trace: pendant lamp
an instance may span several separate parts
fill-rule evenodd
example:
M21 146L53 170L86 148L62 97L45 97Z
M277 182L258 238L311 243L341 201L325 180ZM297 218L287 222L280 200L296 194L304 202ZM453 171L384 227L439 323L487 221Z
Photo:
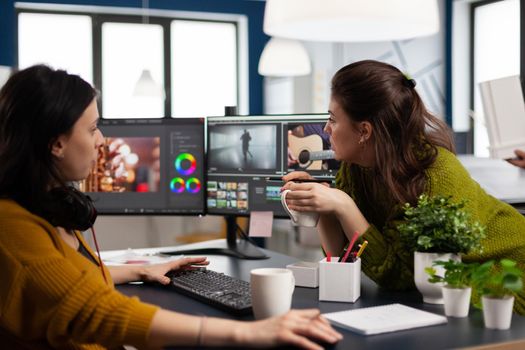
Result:
M307 52L303 45L298 41L294 40L278 38L271 38L266 45L261 55L259 62L258 70L259 74L266 76L282 77L299 76L310 74L311 70L310 60Z
M332 42L365 42L403 40L434 34L439 31L439 16L437 0L266 0L263 30L267 34L274 37L311 41Z
M161 85L156 83L153 78L149 69L144 69L141 74L134 88L133 94L134 96L153 97L164 97L164 91Z
M133 96L148 97L165 97L164 88L159 84L157 84L153 78L150 69L144 68L134 88L133 92ZM149 24L149 17L148 13L149 7L149 0L142 0L142 24Z

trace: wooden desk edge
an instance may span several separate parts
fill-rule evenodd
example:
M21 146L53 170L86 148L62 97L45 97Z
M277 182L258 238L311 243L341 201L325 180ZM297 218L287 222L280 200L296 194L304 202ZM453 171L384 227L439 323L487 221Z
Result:
M479 346L461 348L458 350L521 350L525 349L525 340L519 340L517 341L513 341L501 343L494 344L490 344Z

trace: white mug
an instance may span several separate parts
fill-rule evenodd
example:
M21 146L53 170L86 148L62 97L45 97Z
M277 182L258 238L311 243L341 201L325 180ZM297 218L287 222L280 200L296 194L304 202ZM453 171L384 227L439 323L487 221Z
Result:
M284 268L259 268L251 270L251 277L250 281L253 312L256 319L263 319L284 314L290 310L293 292L295 287L295 280L292 271Z
M292 223L296 226L311 227L316 227L319 219L319 213L315 212L301 212L293 210L289 208L286 202L286 194L291 190L286 190L281 193L281 202L284 209L290 217L292 219Z

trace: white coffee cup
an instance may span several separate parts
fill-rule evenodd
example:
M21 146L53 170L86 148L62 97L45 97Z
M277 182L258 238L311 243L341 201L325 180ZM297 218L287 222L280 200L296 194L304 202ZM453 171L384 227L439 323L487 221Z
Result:
M289 208L286 202L286 194L292 190L286 190L281 193L281 202L283 207L292 220L292 222L295 226L312 227L316 227L319 219L319 213L315 212L301 212L293 210Z
M292 271L284 268L260 268L251 270L251 277L250 281L253 312L256 319L262 319L280 315L285 313L290 310L293 292L295 287L295 280Z

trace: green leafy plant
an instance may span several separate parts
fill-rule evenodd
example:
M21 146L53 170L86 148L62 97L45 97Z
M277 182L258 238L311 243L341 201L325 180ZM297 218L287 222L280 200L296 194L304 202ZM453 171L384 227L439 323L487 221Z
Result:
M401 237L409 250L413 251L439 253L455 253L453 254L465 253L476 250L481 251L481 241L485 236L485 227L478 222L471 222L469 213L464 210L465 201L453 202L452 197L438 196L430 197L426 195L421 195L418 199L417 205L413 207L408 203L403 206L405 221L398 226Z
M478 263L473 263L469 264L450 259L449 261L435 261L433 266L442 266L445 271L444 276L437 275L437 270L433 267L428 267L424 269L430 276L428 281L432 283L443 283L447 286L453 288L466 288L470 286L472 274L479 265Z
M503 259L498 263L492 260L486 262L480 265L473 271L472 280L474 286L479 294L494 298L502 298L515 292L521 291L523 287L523 272L517 265L515 261L508 259Z

